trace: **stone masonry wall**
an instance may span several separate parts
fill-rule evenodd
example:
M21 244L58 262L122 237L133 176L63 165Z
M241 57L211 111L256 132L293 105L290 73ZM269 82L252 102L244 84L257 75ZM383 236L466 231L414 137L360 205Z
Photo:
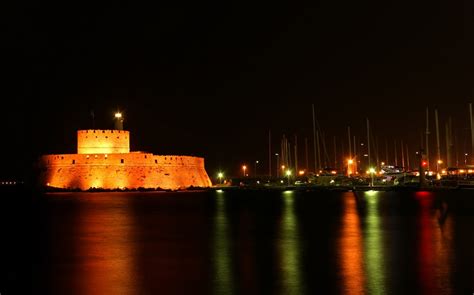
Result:
M77 133L77 150L78 154L101 154L124 153L130 153L130 132L123 130L78 130Z
M168 155L164 156L157 156L150 153L133 152L125 154L69 154L47 155L41 158L42 173L41 178L42 185L51 187L86 190L90 188L119 189L147 188L180 189L191 187L208 187L212 185L204 166L204 159L197 157Z

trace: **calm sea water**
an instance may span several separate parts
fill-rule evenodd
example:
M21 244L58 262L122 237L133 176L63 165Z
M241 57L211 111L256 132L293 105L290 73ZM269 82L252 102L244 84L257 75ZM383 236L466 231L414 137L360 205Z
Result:
M59 193L42 196L32 203L30 224L15 227L15 223L25 219L24 212L9 212L8 225L2 220L3 228L8 228L10 252L4 252L3 285L2 295L28 290L36 294L329 294L473 294L474 287L474 192L359 192L260 192L236 191L232 192L126 193Z

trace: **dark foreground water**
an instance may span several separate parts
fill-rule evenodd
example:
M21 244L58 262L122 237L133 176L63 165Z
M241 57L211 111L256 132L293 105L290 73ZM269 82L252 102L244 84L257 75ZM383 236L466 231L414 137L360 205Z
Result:
M474 191L398 193L390 192L257 192L239 191L235 192L127 193L65 193L49 194L34 201L29 225L15 226L20 220L26 220L21 212L9 212L8 226L2 218L2 228L10 228L7 244L11 246L9 252L3 252L4 264L2 271L3 295L27 290L34 294L326 294L474 294Z

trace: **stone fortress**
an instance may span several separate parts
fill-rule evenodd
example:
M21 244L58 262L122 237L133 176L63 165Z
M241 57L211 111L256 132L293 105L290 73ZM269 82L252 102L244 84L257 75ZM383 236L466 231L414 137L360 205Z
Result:
M204 159L200 157L169 155L156 155L144 152L130 152L130 132L123 130L123 116L119 112L115 116L115 130L77 130L77 154L63 154L45 155L40 158L40 165L41 169L40 178L41 185L54 188L87 190L92 189L136 189L140 188L151 189L184 189L192 187L208 187L212 185L209 177L205 170Z

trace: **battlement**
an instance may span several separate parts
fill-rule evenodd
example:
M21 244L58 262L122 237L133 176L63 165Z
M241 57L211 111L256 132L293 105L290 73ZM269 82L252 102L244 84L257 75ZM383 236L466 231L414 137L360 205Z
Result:
M78 154L100 154L123 153L130 153L130 132L123 130L110 130L91 129L87 130L77 130L77 150Z
M81 133L94 133L92 134L99 133L106 133L110 134L115 133L125 133L129 134L129 131L125 130L106 129L88 129L86 130L79 130L76 132Z
M95 165L116 166L114 165L123 166L173 166L204 167L204 159L199 157L185 156L176 155L170 156L154 155L150 153L136 152L125 154L121 153L103 154L65 154L45 155L41 157L43 166L70 166L87 165L91 166Z

